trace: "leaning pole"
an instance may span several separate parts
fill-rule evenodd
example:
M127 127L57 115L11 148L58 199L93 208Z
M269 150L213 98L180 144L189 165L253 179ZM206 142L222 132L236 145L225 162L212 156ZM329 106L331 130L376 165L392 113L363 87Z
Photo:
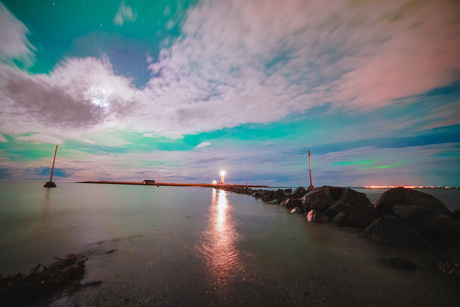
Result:
M52 180L53 173L54 169L55 161L58 145L56 145L53 161L51 170L50 179L49 181L45 183L44 187L50 188L55 187L56 187L56 185Z

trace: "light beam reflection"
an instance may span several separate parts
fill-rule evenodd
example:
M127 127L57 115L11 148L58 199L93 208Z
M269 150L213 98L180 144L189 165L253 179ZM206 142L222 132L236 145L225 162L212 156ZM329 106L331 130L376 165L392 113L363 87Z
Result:
M212 200L209 212L208 226L205 232L205 240L201 247L201 251L206 258L208 272L213 280L213 284L217 291L224 289L230 279L241 269L238 257L238 251L236 247L236 243L238 238L238 234L235 230L231 214L232 206L228 203L226 191L213 189L212 196Z

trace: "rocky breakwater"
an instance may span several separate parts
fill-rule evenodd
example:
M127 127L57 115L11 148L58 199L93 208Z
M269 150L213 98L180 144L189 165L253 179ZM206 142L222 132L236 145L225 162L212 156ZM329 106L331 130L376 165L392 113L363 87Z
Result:
M439 253L439 268L460 285L460 214L456 212L452 213L441 201L431 195L416 190L400 188L390 189L383 193L376 203L372 204L365 194L346 187L323 186L309 190L300 187L294 190L290 189L267 190L236 187L225 187L224 189L230 192L250 195L268 204L277 204L287 208L292 213L304 214L307 221L319 223L332 223L341 227L351 227L362 233L363 237L374 242L388 246L422 252Z

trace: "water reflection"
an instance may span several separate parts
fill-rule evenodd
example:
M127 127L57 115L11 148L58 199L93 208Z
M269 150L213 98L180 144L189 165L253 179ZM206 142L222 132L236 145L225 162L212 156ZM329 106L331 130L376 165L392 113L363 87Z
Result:
M214 286L219 289L226 285L231 277L233 277L240 268L238 253L236 246L238 235L235 230L231 214L232 206L228 203L226 191L213 189L212 194L212 200L209 212L208 226L205 232L205 240L201 248L201 250L206 259L208 272L213 280Z
M49 212L50 208L50 190L48 187L45 192L45 197L43 203L42 212L42 216L47 216Z

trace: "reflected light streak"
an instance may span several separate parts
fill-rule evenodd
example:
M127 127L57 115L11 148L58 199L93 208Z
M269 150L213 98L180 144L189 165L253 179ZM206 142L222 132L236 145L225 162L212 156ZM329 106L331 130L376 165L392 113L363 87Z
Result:
M227 195L225 191L213 189L212 196L212 200L209 213L208 227L205 233L205 241L202 246L201 251L206 258L208 270L213 280L214 286L218 289L226 285L229 279L239 270L240 266L238 256L238 251L236 247L237 236L231 216L231 207L227 200Z

